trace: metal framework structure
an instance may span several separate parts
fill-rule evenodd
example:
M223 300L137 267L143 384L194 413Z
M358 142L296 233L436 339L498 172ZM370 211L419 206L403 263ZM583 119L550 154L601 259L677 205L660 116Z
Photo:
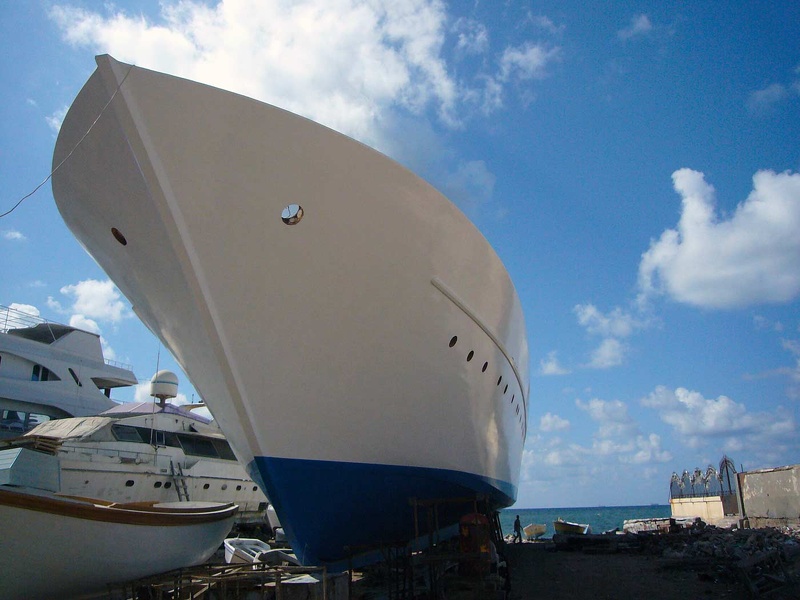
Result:
M711 496L728 496L736 493L736 471L733 461L724 454L716 470L712 464L703 471L696 467L692 473L685 469L680 476L674 471L670 481L670 498L704 497Z

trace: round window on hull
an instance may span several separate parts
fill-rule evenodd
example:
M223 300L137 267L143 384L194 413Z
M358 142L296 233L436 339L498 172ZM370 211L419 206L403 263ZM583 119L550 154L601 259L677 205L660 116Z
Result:
M290 204L283 209L281 216L283 223L287 225L295 225L300 222L304 215L304 209L298 204Z

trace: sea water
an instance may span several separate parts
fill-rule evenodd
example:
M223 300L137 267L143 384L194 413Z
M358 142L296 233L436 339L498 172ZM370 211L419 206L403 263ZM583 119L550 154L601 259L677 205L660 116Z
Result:
M584 524L589 524L593 533L600 533L616 529L622 532L624 520L632 519L667 518L671 516L670 505L644 505L642 506L614 506L558 508L538 508L530 509L514 507L502 510L500 514L500 519L503 535L513 534L513 525L515 517L519 515L522 528L532 523L547 524L547 530L542 538L551 538L554 532L553 522L559 518L567 521Z

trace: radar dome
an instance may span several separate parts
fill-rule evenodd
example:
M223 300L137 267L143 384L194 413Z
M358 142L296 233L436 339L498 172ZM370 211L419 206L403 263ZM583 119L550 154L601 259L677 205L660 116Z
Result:
M167 370L160 370L151 378L151 396L159 398L162 402L168 398L173 398L177 396L178 388L178 378L175 373Z

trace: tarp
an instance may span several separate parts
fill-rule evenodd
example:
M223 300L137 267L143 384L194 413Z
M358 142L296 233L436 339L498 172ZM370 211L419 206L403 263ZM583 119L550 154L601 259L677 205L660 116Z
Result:
M90 435L117 419L97 416L98 417L88 417L56 419L48 421L39 425L26 434L24 436L44 436L62 439L69 439L82 438Z

